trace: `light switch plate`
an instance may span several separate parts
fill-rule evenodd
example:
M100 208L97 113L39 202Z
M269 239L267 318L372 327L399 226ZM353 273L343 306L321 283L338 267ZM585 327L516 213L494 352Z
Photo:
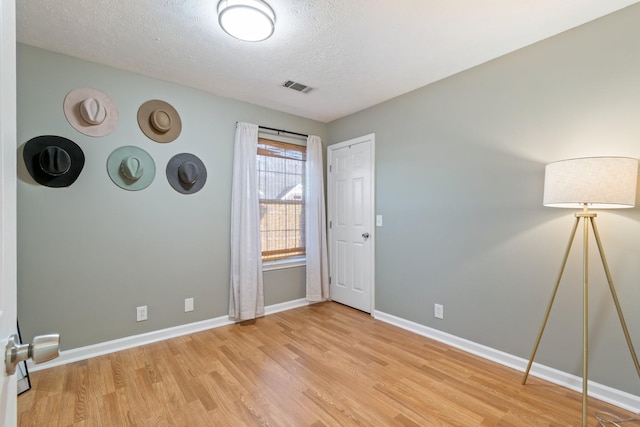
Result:
M443 305L439 304L434 304L434 317L439 319L443 319L444 317L443 309Z

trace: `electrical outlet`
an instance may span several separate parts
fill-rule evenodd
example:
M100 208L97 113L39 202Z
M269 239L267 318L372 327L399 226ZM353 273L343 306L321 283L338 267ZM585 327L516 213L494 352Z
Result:
M147 310L147 306L140 306L136 308L137 316L137 320L138 322L142 321L147 320L148 313Z
M194 298L186 298L184 301L184 311L186 312L190 312L194 310Z
M439 319L443 319L444 317L443 309L443 305L439 304L434 304L434 317Z

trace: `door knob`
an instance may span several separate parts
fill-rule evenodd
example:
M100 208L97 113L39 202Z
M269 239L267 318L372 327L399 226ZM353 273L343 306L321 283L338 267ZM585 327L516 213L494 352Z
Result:
M369 237L370 236L369 233L363 233L362 236L366 241Z
M5 352L5 368L7 375L11 375L15 373L17 364L30 358L36 364L48 361L59 356L59 345L60 341L59 334L51 334L34 337L33 344L18 344L18 336L15 334L9 337Z

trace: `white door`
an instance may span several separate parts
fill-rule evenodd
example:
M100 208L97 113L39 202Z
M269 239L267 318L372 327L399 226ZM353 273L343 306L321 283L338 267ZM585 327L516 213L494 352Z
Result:
M329 178L328 185L329 255L330 261L331 299L360 310L371 313L374 306L374 219L375 210L374 195L374 134L365 136L329 146L328 160Z
M16 162L16 73L15 4L14 0L2 0L0 8L0 352L3 361L8 337L16 332ZM16 375L6 376L3 362L0 367L2 383L0 391L0 425L9 427L16 424Z

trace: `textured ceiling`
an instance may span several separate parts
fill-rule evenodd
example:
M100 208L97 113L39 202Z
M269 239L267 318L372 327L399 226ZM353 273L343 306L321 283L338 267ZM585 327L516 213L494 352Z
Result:
M196 88L218 95L240 100L324 122L328 122L397 96L638 2L632 0L267 0L276 13L276 30L272 38L260 43L243 42L230 37L219 28L215 11L218 0L17 0L17 37L20 42L60 53ZM315 89L306 95L281 86L288 79L311 86Z

